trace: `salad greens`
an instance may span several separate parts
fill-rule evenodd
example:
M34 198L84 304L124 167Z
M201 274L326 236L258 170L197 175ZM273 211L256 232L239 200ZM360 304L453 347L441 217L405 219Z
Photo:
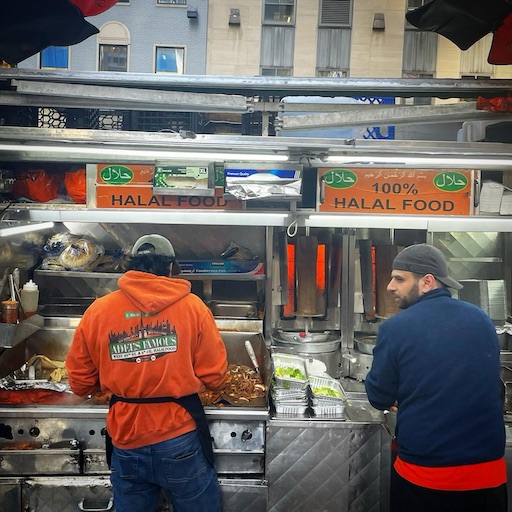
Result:
M300 369L289 366L285 367L279 366L275 369L275 375L282 378L290 378L302 380L306 380L306 376Z
M344 395L340 392L334 389L327 387L316 387L312 389L312 390L315 395L319 395L338 398L344 399Z

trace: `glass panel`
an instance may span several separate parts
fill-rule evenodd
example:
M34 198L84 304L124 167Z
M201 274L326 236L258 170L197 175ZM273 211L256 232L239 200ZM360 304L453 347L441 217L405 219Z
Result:
M156 49L156 62L155 69L156 73L163 73L184 74L184 48L158 47Z
M328 77L343 78L348 76L348 72L343 70L327 70L317 69L316 76L319 77Z
M111 45L101 44L99 47L99 71L106 71L127 72L127 53L128 47L124 45Z
M317 55L317 68L325 70L331 69L334 70L348 70L350 59L351 29L327 28L319 28L318 32Z
M290 24L294 23L295 0L266 0L264 10L264 22L269 23Z
M284 77L292 76L292 69L290 68L262 68L261 71L261 76L286 76Z
M68 65L69 49L67 46L51 46L42 50L41 54L40 65L41 69L68 69Z
M262 34L260 63L262 67L280 67L293 68L293 63L294 45L295 27L272 26L262 26Z
M408 10L412 10L420 7L431 1L432 0L407 0L407 8Z
M403 69L404 73L424 73L431 74L435 73L436 67L438 38L437 34L432 32L418 31L405 31L404 36Z
M461 62L460 69L462 75L475 75L494 76L494 66L488 63L487 60L489 49L492 46L493 34L491 33L485 36L478 41L465 51L461 52Z

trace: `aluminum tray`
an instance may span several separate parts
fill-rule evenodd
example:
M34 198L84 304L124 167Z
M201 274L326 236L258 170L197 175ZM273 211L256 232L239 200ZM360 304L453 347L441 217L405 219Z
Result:
M273 376L277 386L286 389L305 389L309 382L305 360L300 357L287 354L276 353L272 353L271 357L273 368ZM292 378L293 377L288 378L276 375L276 369L281 367L282 368L290 367L299 370L305 377L304 379Z
M346 400L346 396L341 385L337 380L330 378L312 375L309 377L313 400L313 405L328 404L343 404ZM339 393L342 397L337 397L329 395L325 395L320 393L315 393L314 390L319 388L327 388Z

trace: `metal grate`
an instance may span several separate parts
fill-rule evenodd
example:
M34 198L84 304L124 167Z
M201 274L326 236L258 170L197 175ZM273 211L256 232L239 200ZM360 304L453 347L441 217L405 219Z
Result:
M66 113L66 109L46 108L39 108L38 111L38 122L36 126L46 128L66 128L66 124L67 118Z
M351 0L323 0L321 6L320 25L333 25L340 26L338 25L349 26L350 24Z

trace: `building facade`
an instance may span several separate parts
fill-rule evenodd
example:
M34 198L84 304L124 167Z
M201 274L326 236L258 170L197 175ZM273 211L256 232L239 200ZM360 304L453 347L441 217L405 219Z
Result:
M437 78L512 78L512 66L492 66L486 62L493 35L488 35L464 52L449 40L432 32L423 32L408 24L405 18L406 10L418 8L428 0L306 0L234 0L230 2L223 0L119 0L115 6L99 15L87 19L101 31L97 35L69 48L50 48L20 63L19 67L55 69L66 69L74 71L114 71L138 73L163 73L201 75L269 76L321 76L367 78L391 78L414 77Z

